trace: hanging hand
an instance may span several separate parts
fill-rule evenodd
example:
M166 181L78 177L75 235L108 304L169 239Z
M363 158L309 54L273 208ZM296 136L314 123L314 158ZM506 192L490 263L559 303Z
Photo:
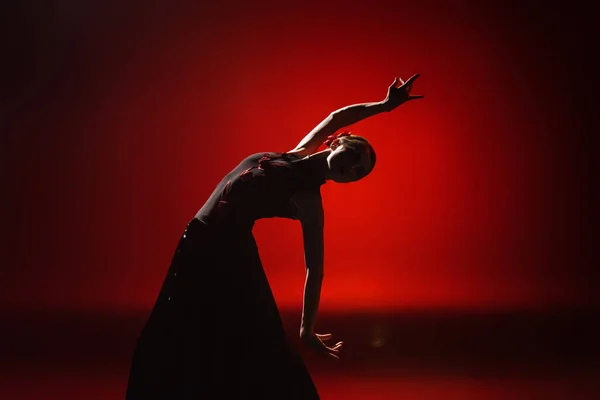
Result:
M301 337L304 342L312 348L322 354L327 355L336 359L339 359L339 352L343 344L341 341L330 347L324 342L331 339L332 335L330 334L321 334L311 333L313 334L303 335Z

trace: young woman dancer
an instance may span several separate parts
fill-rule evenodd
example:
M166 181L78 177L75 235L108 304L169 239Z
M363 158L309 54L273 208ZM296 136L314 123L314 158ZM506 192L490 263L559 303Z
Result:
M314 331L324 271L323 212L320 188L326 181L345 183L361 180L373 170L376 159L375 152L366 139L346 132L336 134L340 129L377 114L391 111L407 101L423 97L410 94L417 74L405 82L396 77L383 101L348 106L333 112L288 152L268 152L250 155L224 177L187 227L180 239L167 274L151 314L138 340L131 365L126 396L127 400L230 399L246 399L311 400L320 398L304 363L287 340L273 295L262 266L252 229L255 221L260 218L283 217L299 220L302 229L306 269L303 310L299 334L305 344L327 356L337 358L343 342L328 346L331 334L320 335Z

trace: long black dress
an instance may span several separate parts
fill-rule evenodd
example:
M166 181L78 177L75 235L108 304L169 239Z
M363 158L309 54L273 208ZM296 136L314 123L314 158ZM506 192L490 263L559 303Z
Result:
M277 306L262 266L252 229L256 219L272 217L296 218L296 210L290 202L291 195L299 190L319 191L324 179L296 156L283 153L259 153L246 158L223 179L182 235L157 300L137 343L131 366L126 396L127 400L166 399L319 399L317 391L303 362L286 338Z

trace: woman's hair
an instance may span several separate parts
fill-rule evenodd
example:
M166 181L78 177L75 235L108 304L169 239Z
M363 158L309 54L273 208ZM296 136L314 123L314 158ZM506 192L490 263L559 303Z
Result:
M362 178L363 177L369 174L374 168L376 161L376 156L375 152L373 148L365 138L361 136L351 134L349 135L338 136L340 143L344 145L348 149L354 152L357 158L357 162L359 161L362 154L369 154L371 162L370 169L360 174ZM330 147L330 144L327 146Z

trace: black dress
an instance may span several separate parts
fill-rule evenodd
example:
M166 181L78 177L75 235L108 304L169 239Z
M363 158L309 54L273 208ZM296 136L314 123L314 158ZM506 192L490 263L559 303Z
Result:
M131 365L126 400L159 399L319 399L318 393L304 363L287 340L273 295L262 266L252 229L255 221L260 218L276 217L295 218L297 212L290 203L291 196L298 190L319 191L324 179L297 157L283 153L259 153L246 158L222 180L195 218L190 221L178 244L167 275L150 316L138 340Z

